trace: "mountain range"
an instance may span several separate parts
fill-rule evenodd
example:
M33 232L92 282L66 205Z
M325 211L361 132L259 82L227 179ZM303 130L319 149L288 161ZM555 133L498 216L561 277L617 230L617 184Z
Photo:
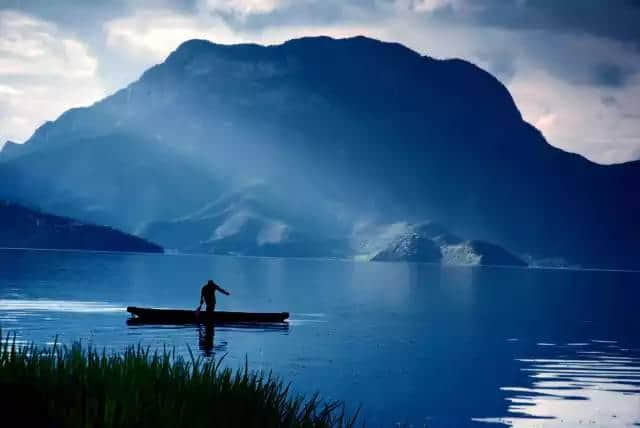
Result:
M25 144L7 144L0 154L0 196L51 212L122 229L178 250L285 256L350 256L361 251L353 242L363 242L363 231L374 233L398 223L421 224L426 218L443 225L480 249L479 241L499 244L514 254L533 259L560 259L588 267L639 268L640 161L604 166L549 145L539 131L524 121L507 89L492 75L470 63L459 59L440 60L419 54L403 46L362 37L339 39L313 37L292 40L280 45L221 45L198 39L184 42L162 63L148 69L136 82L91 106L72 109L40 127Z

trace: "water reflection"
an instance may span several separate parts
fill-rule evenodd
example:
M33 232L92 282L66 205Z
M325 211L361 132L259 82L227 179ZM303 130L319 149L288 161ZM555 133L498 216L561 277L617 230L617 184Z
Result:
M538 345L555 346L554 353L542 357L517 359L522 365L521 369L531 381L531 386L508 386L500 389L507 392L508 410L509 416L501 418L474 419L477 421L499 423L516 427L562 427L583 425L612 427L637 426L640 422L640 350L633 350L619 346L615 341L595 340L590 342L570 343L563 346L544 344Z
M128 318L126 323L130 328L141 329L146 333L153 333L153 329L164 329L168 328L177 329L193 330L197 332L197 339L198 347L204 357L212 357L217 352L227 352L228 341L222 340L217 345L215 342L215 333L216 329L227 332L234 331L267 332L278 332L288 334L289 330L289 323L285 322L281 323L220 323L206 322L197 324L169 325L159 322L151 322L134 318Z
M198 343L200 351L202 352L204 356L208 357L212 356L212 352L214 347L214 337L215 329L213 323L205 323L204 325L202 324L198 325Z
M139 345L161 352L166 349L188 359L191 352L218 357L225 353L224 367L241 368L248 359L251 369L272 371L291 385L296 393L312 394L319 391L328 399L340 399L361 407L368 426L392 426L396 421L415 426L443 427L481 425L471 417L504 417L503 423L519 426L580 426L592 421L608 426L640 419L637 378L640 353L640 319L636 306L640 298L640 274L630 273L478 268L467 269L422 265L195 256L129 255L0 251L0 329L17 336L18 341L40 345L81 343L116 352ZM190 308L198 297L202 279L213 277L232 289L232 297L218 302L220 310L256 312L290 311L291 319L286 329L270 329L263 326L208 326L127 325L125 306ZM595 408L615 410L616 417L593 414Z

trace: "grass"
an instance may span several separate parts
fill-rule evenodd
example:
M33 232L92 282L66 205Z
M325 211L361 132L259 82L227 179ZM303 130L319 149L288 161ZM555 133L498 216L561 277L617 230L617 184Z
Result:
M221 361L205 360L192 356L189 361L166 351L150 353L149 348L131 347L122 353L97 352L94 348L74 344L70 347L55 345L48 348L38 348L34 345L16 345L15 336L3 336L0 331L0 411L5 422L9 416L27 426L54 427L332 427L353 427L358 416L347 417L342 402L323 402L316 394L309 398L291 395L288 385L269 373L249 371L246 362L243 369L233 370L221 367Z

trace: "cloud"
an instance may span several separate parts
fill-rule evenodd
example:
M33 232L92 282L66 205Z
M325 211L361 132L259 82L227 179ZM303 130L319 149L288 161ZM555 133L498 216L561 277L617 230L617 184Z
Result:
M210 39L220 43L236 43L240 40L237 36L225 23L220 17L212 16L205 21L189 15L177 13L166 9L161 10L149 10L137 12L134 15L109 21L104 26L108 46L114 49L120 49L131 55L144 55L155 60L161 60L181 43L186 40L193 39Z
M513 53L506 51L499 52L490 50L486 52L479 52L476 54L478 60L482 61L488 71L504 83L507 84L513 79L517 71L515 60Z
M71 77L90 77L94 75L97 67L97 60L89 54L84 44L76 40L64 37L54 25L33 18L17 12L7 11L0 11L0 75L59 75Z
M15 95L20 95L24 92L23 91L6 85L0 85L0 95L10 96Z
M602 104L608 106L617 105L617 100L614 96L610 95L603 95L601 98L601 100Z
M640 111L640 76L635 76L624 88L581 85L572 84L540 69L536 70L531 69L517 74L509 86L524 116L533 124L540 129L549 142L567 151L580 153L591 159L601 163L617 163L637 158L637 153L640 148L640 138L637 118L632 117L632 113Z
M111 49L120 50L131 56L137 57L143 55L154 61L161 61L184 41L191 39L204 39L223 44L248 43L259 43L268 44L281 43L292 38L313 35L323 35L330 34L336 37L354 36L368 31L368 27L346 26L315 26L311 25L275 26L255 30L244 28L236 28L227 20L220 16L207 14L201 15L190 15L164 9L141 11L129 16L108 21L104 25L108 45Z
M395 0L394 4L396 8L409 10L410 11L421 13L429 13L445 9L457 9L465 4L464 2L459 0Z
M630 68L625 68L617 64L603 62L605 63L599 63L594 66L593 83L598 85L616 87L623 87L625 84L634 73L634 70Z
M521 33L519 44L529 50L528 55L530 59L529 67L534 66L545 69L562 79L576 84L615 87L621 87L631 80L632 76L640 70L640 52L632 49L627 43L591 35L562 35L546 32ZM549 44L554 44L554 49L549 49Z
M90 103L105 95L96 79L97 59L91 55L84 44L61 31L53 24L16 11L0 11L0 91L0 141L11 140L24 141L43 121L53 119L69 108Z
M451 22L458 22L473 25L482 25L498 27L514 30L543 30L558 34L591 35L634 44L638 49L640 40L640 3L636 0L626 0L611 2L596 0L563 1L553 0L518 0L514 1L494 0L457 0L459 8L442 7L432 11L438 16Z
M538 117L534 123L534 126L543 132L548 132L553 126L556 121L557 116L553 113L545 113Z
M205 0L204 7L211 12L220 12L230 14L240 15L263 14L272 12L282 4L284 0Z

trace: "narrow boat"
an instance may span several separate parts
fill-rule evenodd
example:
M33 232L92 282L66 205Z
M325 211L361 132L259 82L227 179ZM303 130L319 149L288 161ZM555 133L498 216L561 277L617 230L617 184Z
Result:
M281 323L290 317L288 312L268 313L232 312L218 311L212 312L188 310L166 309L143 308L127 306L127 312L131 313L134 317L129 320L131 324L144 323L183 324L193 324L209 322L220 323Z

